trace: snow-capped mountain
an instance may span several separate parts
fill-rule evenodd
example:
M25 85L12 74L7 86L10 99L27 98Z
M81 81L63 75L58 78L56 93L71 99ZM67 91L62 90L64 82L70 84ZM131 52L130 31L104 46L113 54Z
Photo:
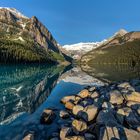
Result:
M27 19L29 18L25 16L16 9L14 8L4 7L0 7L0 9L4 9L9 11L14 15L21 18L26 18Z
M103 45L109 44L110 42L112 43L113 41L113 44L115 40L113 40L117 37L120 37L126 34L127 32L126 30L122 29L121 29L112 36L111 37L100 42L92 42L84 43L80 43L69 45L65 45L64 44L63 49L65 49L69 55L73 57L73 59L80 59L82 55L83 55L92 50L95 49L100 46Z
M64 45L63 47L69 54L70 55L75 59L80 59L82 55L83 55L89 51L90 51L98 47L106 41L107 40L104 40L100 42L92 42L84 43L80 43L69 45Z

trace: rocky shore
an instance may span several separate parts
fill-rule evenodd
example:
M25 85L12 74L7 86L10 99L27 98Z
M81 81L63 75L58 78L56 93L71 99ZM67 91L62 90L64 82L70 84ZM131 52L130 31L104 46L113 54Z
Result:
M58 110L50 108L46 108L43 112L40 118L40 123L46 126L50 126L50 130L53 123L57 123L58 128L46 139L55 140L139 140L140 138L140 80L130 80L132 81L111 84L104 86L99 87L93 86L94 87L89 86L84 89L76 95L66 96L61 99L61 103L65 106L63 110ZM29 134L25 136L24 140L34 140L34 134Z

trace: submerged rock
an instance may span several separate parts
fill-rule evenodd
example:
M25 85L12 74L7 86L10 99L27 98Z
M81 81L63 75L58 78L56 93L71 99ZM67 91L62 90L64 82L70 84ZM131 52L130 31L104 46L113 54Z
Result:
M40 120L41 124L51 124L54 120L56 117L56 116L55 112L51 109L45 109L42 114Z

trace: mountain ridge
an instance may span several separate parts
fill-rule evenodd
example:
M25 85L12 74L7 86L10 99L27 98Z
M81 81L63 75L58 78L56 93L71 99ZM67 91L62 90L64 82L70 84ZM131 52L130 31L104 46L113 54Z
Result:
M17 10L13 8L7 8L9 7L4 8L0 7L0 39L1 49L0 53L2 57L0 57L0 62L4 61L5 62L4 63L9 61L11 56L14 62L22 62L20 61L29 62L50 62L55 62L60 63L61 61L68 61L68 59L66 60L64 54L59 47L57 42L54 38L49 30L40 22L36 16L32 16L31 18L26 17ZM10 44L14 44L18 46L18 49L14 48L12 48ZM7 56L5 61L3 57L5 57L3 56ZM16 53L13 52L17 51L16 52ZM1 45L4 44L3 46ZM6 52L4 51L7 50Z

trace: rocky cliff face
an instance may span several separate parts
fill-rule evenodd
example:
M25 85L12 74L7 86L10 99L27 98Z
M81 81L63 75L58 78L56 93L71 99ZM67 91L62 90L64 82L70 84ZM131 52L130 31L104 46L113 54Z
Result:
M41 53L45 54L46 53L47 58L50 59L49 57L53 57L52 58L64 60L63 52L60 50L57 42L53 37L47 28L34 16L31 18L29 18L23 15L15 9L11 8L0 8L0 40L5 41L6 39L6 42L10 40L12 42L17 43L17 41L23 45L23 43L26 47L27 42L33 45L30 45L36 49L34 50L40 50L40 56L38 56L38 59L40 59L41 55ZM38 53L38 51L33 52L33 54L36 53ZM38 46L38 48L35 48L35 46ZM30 48L30 51L32 51L32 48ZM9 54L7 55L11 55L13 54ZM45 57L45 56L46 55L42 56ZM51 51L51 56L50 54ZM34 55L33 57L35 57Z

